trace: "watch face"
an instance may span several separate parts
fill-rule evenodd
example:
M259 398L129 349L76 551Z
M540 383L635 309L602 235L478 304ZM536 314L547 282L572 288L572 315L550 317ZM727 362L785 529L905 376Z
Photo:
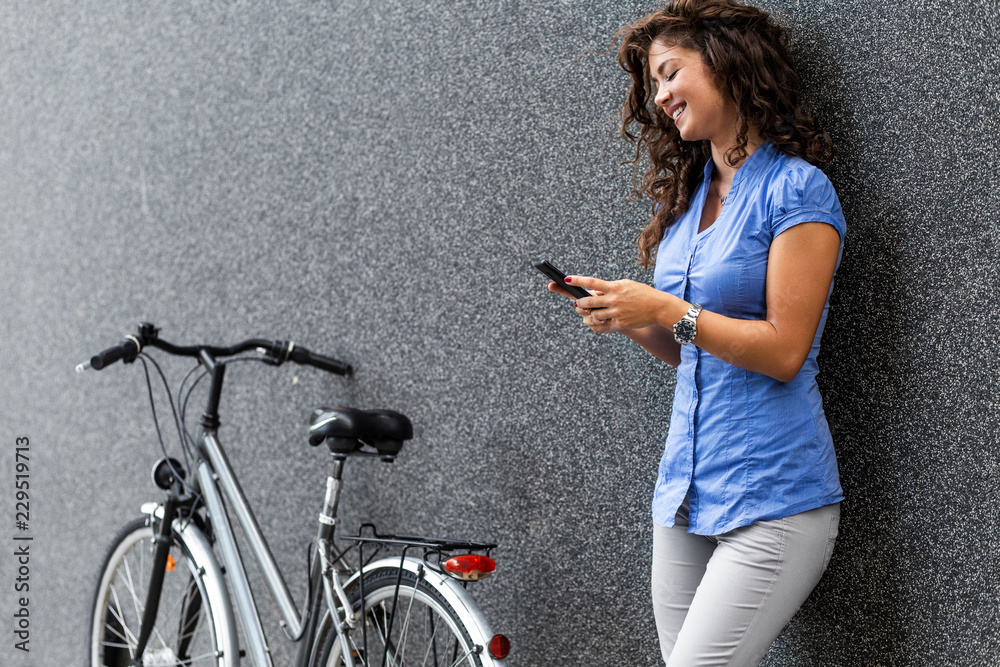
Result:
M676 323L674 327L674 334L677 341L683 344L690 343L694 338L696 334L696 325L694 321L684 318Z

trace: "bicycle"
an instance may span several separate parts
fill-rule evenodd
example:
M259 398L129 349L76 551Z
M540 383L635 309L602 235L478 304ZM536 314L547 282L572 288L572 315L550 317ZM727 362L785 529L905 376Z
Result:
M491 553L496 544L428 537L379 534L372 523L362 524L355 535L335 537L344 463L350 458L368 457L391 463L413 432L409 419L396 411L317 407L310 420L309 443L328 446L332 462L314 541L310 544L305 611L300 614L219 440L219 404L227 364L249 359L277 366L289 361L348 377L352 366L286 341L251 339L225 348L206 345L178 346L163 340L154 324L142 323L136 332L76 368L100 370L118 361L142 363L163 458L153 468L153 481L167 493L164 501L143 504L142 517L127 524L113 541L100 571L89 623L90 662L93 667L151 666L234 667L247 655L257 667L272 667L271 656L229 514L234 514L279 613L282 632L296 645L294 667L355 667L419 665L505 667L510 645L505 635L494 634L467 589L469 583L488 577L496 568ZM184 463L167 455L158 419L147 362L157 370L167 392L180 440ZM147 349L198 360L182 381L175 402L166 377ZM185 423L187 402L200 379L211 381L198 439L192 437ZM246 647L240 648L238 618Z

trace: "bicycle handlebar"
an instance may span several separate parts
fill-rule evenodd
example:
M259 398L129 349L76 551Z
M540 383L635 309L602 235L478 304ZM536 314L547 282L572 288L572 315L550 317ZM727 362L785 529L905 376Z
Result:
M337 359L314 353L302 347L294 347L290 350L289 359L292 361L303 365L307 365L336 374L348 376L353 373L353 369L351 365Z
M100 370L120 360L126 363L132 363L144 347L155 347L173 355L200 358L203 352L207 352L211 357L229 357L254 349L260 350L269 362L277 366L287 361L310 366L335 374L349 376L354 372L350 364L331 357L314 353L290 341L259 339L249 339L228 347L200 345L192 346L178 346L157 337L159 330L151 323L141 323L136 335L127 335L118 344L95 355L87 362L79 364L76 368L77 373L89 369Z
M86 365L95 370L100 370L109 365L115 362L123 359L127 362L133 361L141 349L141 343L135 336L126 336L117 345L107 349L93 356ZM84 368L85 364L82 364L76 368L80 373Z

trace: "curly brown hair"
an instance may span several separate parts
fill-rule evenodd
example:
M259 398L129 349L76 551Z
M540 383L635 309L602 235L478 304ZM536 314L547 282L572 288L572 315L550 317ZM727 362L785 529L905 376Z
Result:
M655 41L696 51L715 76L716 86L734 102L738 116L737 144L728 150L724 159L734 166L747 157L746 148L751 127L779 150L818 165L829 163L834 155L830 138L800 106L800 82L789 51L787 33L764 11L728 0L673 0L661 9L620 30L615 38L621 40L617 61L632 79L622 107L620 136L636 145L634 157L624 163L633 165L633 194L639 199L648 195L653 201L653 217L638 238L639 264L649 269L665 230L685 212L712 152L708 141L683 142L675 125L655 103L648 63L650 45ZM639 184L636 178L644 150L649 155L648 166ZM632 127L638 124L638 135Z

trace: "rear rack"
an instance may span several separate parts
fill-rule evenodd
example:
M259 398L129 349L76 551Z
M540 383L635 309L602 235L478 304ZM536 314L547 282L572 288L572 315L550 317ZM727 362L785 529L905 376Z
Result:
M428 553L433 552L443 554L453 551L484 552L487 557L498 544L454 539L407 535L379 534L374 523L364 523L359 526L357 535L338 537L338 540L355 542L359 547L364 544L373 544L380 545L379 549L391 546L400 546L407 550L411 548L424 548Z
M422 550L422 560L435 569L440 570L442 562L451 556L451 552L482 553L488 557L497 544L473 541L409 535L379 534L374 523L362 523L359 527L356 535L338 536L335 540L345 542L354 542L353 546L346 548L332 560L337 561L350 550L356 548L358 552L358 559L362 566L367 565L384 549L395 547L402 547L401 559L405 558L410 549ZM364 552L364 545L374 545L374 552L365 559Z

